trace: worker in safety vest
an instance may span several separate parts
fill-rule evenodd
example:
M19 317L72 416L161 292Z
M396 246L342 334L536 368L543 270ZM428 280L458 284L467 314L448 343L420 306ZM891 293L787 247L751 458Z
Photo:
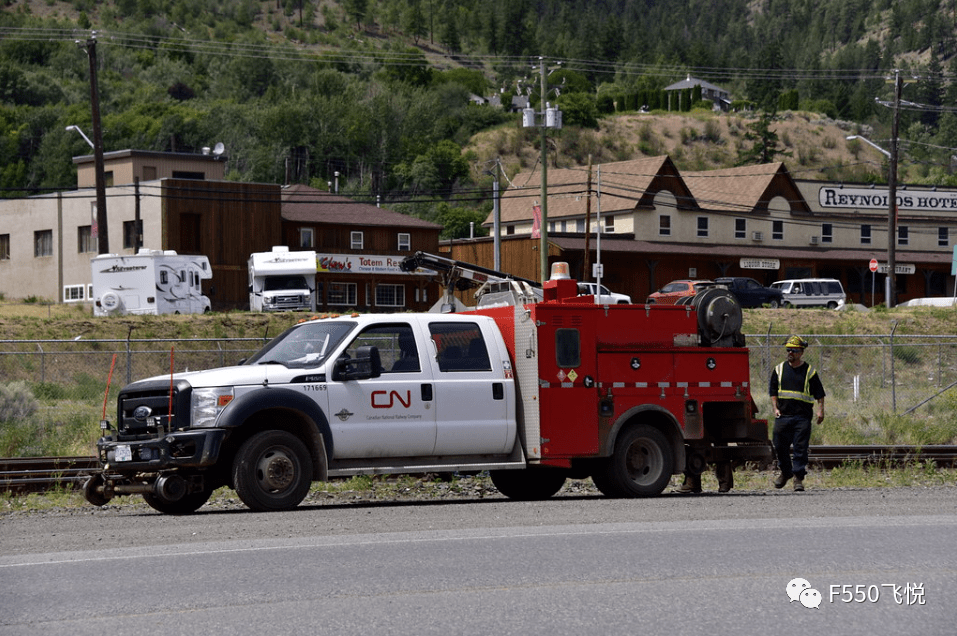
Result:
M783 488L790 479L794 478L793 491L804 491L803 481L807 471L808 453L815 401L817 405L816 422L820 425L824 418L824 399L826 394L817 371L806 362L802 362L802 356L809 343L800 336L792 335L786 342L787 359L775 367L770 376L769 393L775 417L772 440L781 473L774 481L775 488ZM793 458L791 452L793 446Z

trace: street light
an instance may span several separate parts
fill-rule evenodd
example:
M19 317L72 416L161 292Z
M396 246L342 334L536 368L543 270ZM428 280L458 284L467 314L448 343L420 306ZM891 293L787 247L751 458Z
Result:
M69 132L74 131L80 134L83 138L89 145L90 147L96 149L93 143L87 136L78 126L74 125L68 125L65 130Z
M896 289L896 217L897 213L896 196L897 166L897 152L896 125L892 142L892 151L886 150L864 137L857 135L846 136L846 140L861 140L873 147L889 158L888 190L888 240L887 263L888 269L885 281L885 306L890 309L893 305L892 295Z

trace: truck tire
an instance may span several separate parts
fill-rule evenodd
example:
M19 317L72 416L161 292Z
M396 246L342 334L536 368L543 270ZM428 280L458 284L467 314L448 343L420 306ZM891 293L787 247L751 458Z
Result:
M279 430L269 430L254 435L240 447L233 464L233 483L238 496L246 506L255 511L274 511L294 508L303 500L310 488L313 469L311 457L305 445L291 433Z
M181 499L171 502L161 498L154 494L144 492L143 497L147 504L155 510L165 514L176 515L187 515L193 513L208 501L212 493L211 490L205 489L200 492L186 494Z
M528 468L515 470L498 470L490 471L490 476L493 484L502 494L511 499L521 501L531 501L547 499L557 493L563 487L566 477L566 472L560 469L546 468Z
M637 425L629 428L621 433L616 441L613 454L593 476L593 480L597 488L604 494L611 497L647 497L659 495L669 483L673 470L673 455L664 434L649 425Z

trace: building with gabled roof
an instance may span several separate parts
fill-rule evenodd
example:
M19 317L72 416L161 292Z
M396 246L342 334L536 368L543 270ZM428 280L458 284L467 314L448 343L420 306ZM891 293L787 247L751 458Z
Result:
M787 278L818 277L841 279L851 302L870 304L883 302L883 292L874 296L868 266L872 258L882 262L887 251L887 190L812 181L796 181L782 162L707 171L679 172L667 156L594 165L590 187L585 166L548 172L547 245L549 262L567 261L574 279L597 280L591 265L601 259L603 284L640 302L671 280L748 276L766 285ZM898 265L895 303L917 297L939 296L954 288L954 277L948 273L957 230L957 190L905 187L899 188ZM541 196L539 175L530 172L516 176L501 197L501 270L529 279L540 278L539 238L532 239L533 207ZM495 259L493 238L454 241L448 248L454 259L491 267ZM490 214L484 225L491 227L494 220ZM876 287L882 291L883 273Z
M399 262L416 251L437 252L442 227L434 223L304 185L298 184L282 188L282 228L283 243L292 249L317 251L318 268L316 294L317 309L331 311L354 309L369 311L426 311L438 298L438 289L428 275L400 271Z

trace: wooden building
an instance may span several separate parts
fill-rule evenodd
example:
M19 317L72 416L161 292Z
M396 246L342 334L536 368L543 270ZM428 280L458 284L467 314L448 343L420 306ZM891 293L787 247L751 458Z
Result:
M417 251L438 252L440 225L302 185L291 185L282 189L282 243L294 250L316 250L318 263L317 284L317 308L326 311L353 309L364 311L426 311L438 300L440 287L429 273L405 273L398 267L402 259Z

